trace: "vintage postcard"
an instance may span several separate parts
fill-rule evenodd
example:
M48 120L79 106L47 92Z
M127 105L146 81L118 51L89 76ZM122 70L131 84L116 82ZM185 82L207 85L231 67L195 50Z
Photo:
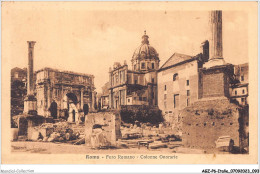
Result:
M2 73L2 111L2 164L9 164L256 164L258 151L258 85L257 74L258 70L257 13L257 2L2 2Z

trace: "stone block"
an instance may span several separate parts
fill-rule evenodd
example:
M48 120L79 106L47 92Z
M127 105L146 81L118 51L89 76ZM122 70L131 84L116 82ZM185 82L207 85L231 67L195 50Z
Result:
M121 124L120 116L113 113L107 112L98 113L92 113L86 116L85 121L85 144L88 146L95 147L101 145L105 145L116 146L116 142L118 138L121 138L120 124Z

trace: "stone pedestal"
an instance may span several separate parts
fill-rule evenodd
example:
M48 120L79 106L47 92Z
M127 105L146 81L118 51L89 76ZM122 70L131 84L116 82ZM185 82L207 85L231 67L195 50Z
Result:
M215 66L214 66L210 68L204 68L200 69L199 90L199 98L203 98L220 97L229 97L229 93L230 81L232 80L233 74L233 65L229 64L225 64L227 65Z
M24 101L24 113L29 114L37 114L37 101L34 95L30 95L26 96L26 97Z
M221 66L226 65L226 63L223 58L219 58L215 59L211 59L202 66L205 68L211 68L215 66Z

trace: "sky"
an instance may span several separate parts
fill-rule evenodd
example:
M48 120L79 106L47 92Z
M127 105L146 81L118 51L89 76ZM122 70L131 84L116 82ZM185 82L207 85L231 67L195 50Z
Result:
M175 52L193 56L201 52L200 46L202 42L208 39L210 35L209 20L209 11L191 11L171 9L164 10L163 8L143 10L130 5L126 8L121 9L115 6L108 6L111 8L104 8L96 7L90 8L89 4L69 5L66 3L44 3L40 5L36 3L15 2L3 4L2 13L2 60L6 61L1 64L9 63L11 68L18 67L22 68L27 66L28 52L27 41L31 40L36 41L35 47L34 68L36 70L47 67L83 73L92 74L96 77L94 82L98 92L101 92L101 88L109 80L108 76L109 67L112 67L114 62L120 62L122 65L125 59L131 69L131 59L135 50L141 43L141 38L145 29L151 45L159 52L160 66ZM248 62L248 18L247 13L239 11L223 11L223 56L226 62L236 64Z

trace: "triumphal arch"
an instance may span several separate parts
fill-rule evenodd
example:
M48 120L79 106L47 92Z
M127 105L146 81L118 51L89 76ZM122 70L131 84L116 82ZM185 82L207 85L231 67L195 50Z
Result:
M67 71L61 71L56 69L48 68L44 68L37 71L36 74L36 87L37 109L38 115L42 115L47 117L51 116L55 119L60 117L65 118L69 121L74 122L79 120L80 114L85 113L85 114L89 111L93 111L95 107L95 101L96 96L94 84L94 77L93 75L78 73Z

